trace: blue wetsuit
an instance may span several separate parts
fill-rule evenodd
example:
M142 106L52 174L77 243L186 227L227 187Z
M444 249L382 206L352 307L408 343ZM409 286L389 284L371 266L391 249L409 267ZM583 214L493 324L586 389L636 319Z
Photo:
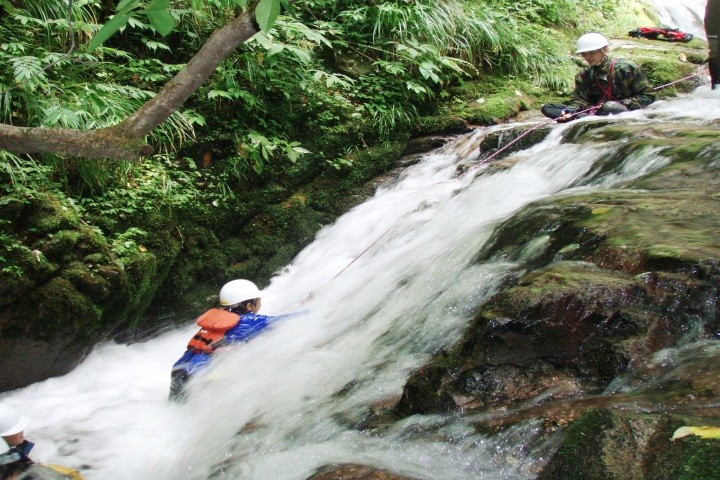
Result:
M213 354L189 348L173 365L171 375L170 400L181 400L184 395L184 388L191 375L210 364ZM252 339L276 321L296 315L296 313L277 316L269 316L252 313L241 314L229 308L230 312L240 314L240 319L237 325L227 330L219 346L225 346L240 343Z

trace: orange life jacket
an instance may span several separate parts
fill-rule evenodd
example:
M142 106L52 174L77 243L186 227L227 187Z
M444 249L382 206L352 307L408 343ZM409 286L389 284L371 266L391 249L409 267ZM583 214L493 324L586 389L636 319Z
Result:
M218 308L213 308L199 317L196 323L201 327L194 337L189 342L187 348L202 353L212 354L219 345L228 330L236 326L240 320L240 315Z

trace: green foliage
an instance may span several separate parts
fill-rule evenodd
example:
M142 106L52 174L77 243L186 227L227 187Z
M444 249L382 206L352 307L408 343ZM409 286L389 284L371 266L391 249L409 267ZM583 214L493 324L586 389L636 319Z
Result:
M119 30L123 28L129 23L135 21L136 25L142 25L136 17L145 16L153 29L164 36L168 35L175 27L175 20L169 10L170 6L170 0L153 0L146 7L141 0L121 0L116 7L116 12L112 19L103 26L94 36L88 46L88 50L91 52L104 43Z
M133 54L122 50L102 47L92 54L75 54L68 56L55 50L67 48L56 40L67 37L67 20L64 16L59 19L52 15L66 15L66 3L60 0L45 0L41 2L27 2L26 9L20 6L14 9L8 20L0 22L0 31L9 42L0 44L0 121L17 125L94 129L106 127L119 123L133 113L154 94L154 90L178 70L179 66L165 63L157 59L136 59ZM152 138L163 149L176 147L193 136L195 125L203 124L204 118L191 110L176 113L153 133ZM72 13L80 18L74 21L82 33L85 23L93 20L92 6L99 7L98 2L74 2L79 5ZM56 62L52 69L46 68Z
M28 249L13 235L6 230L12 227L12 222L0 218L0 272L5 276L17 279L21 278L25 273L23 266L18 261L18 257L24 253L28 253Z
M255 11L257 21L261 29L265 32L269 30L277 19L280 13L280 3L276 0L260 0Z
M51 166L42 164L32 159L24 159L5 151L0 150L0 207L6 205L10 202L20 200L24 203L30 199L40 190L46 188L51 188L53 185L52 177L53 171ZM12 198L13 194L16 198Z
M247 160L253 169L259 174L261 174L266 163L279 154L283 154L291 163L295 163L299 157L310 152L306 149L301 147L299 142L289 142L277 137L267 137L252 129L248 134L245 141L240 141L238 148L240 155Z
M112 241L112 251L120 257L126 257L131 256L136 253L145 250L141 243L147 238L147 232L135 227L131 227L117 235Z
M513 1L503 0L491 0L489 3L498 9L502 9L506 11L516 18L521 18L532 24L547 25L555 25L571 23L575 19L578 12L577 5L577 1L571 0L517 0Z
M182 215L186 211L198 209L198 205L204 205L207 212L222 205L230 194L227 188L223 188L219 183L224 183L222 178L208 171L200 171L190 159L174 160L168 155L157 155L127 170L113 186L105 188L101 195L83 197L78 204L90 215L115 219L122 224L134 222L152 213L159 212L165 215L168 219Z

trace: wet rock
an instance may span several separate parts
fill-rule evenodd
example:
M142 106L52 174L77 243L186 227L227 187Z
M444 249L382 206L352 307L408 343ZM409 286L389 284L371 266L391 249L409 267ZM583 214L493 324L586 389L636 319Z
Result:
M720 255L717 233L720 228L720 198L717 194L720 147L716 130L673 126L613 126L601 122L577 136L623 142L619 152L600 161L586 176L599 183L633 166L633 156L648 149L665 152L665 166L616 189L570 195L529 205L499 227L476 258L476 262L497 261L517 263L517 267L501 290L485 303L460 342L439 355L409 378L396 411L401 417L418 413L455 412L487 412L516 409L529 404L538 407L556 401L604 391L616 377L648 366L656 352L676 345L683 336L693 334L705 338L718 338L720 319L720 277L716 268ZM585 408L578 405L569 418L576 418ZM561 417L551 409L539 415ZM701 388L691 382L693 392Z
M410 155L428 152L441 147L454 137L447 136L428 136L412 139L408 143L402 155Z
M316 473L307 479L309 480L416 480L417 477L406 476L386 470L357 464L347 464L345 465L335 465L323 467Z
M0 377L0 391L8 391L27 386L28 382L44 380L50 377L63 375L73 370L90 351L91 346L81 344L68 337L57 337L45 340L38 340L22 336L15 338L0 338L0 350L2 354L3 373Z
M638 279L624 273L603 270L591 264L574 262L561 262L548 268L527 275L515 287L509 288L493 297L478 316L459 345L413 375L407 384L398 410L404 415L458 410L467 411L504 407L541 396L545 398L561 398L582 393L600 392L633 361L639 361L657 344L668 345L678 338L678 328L667 328L665 317L660 312L652 313L651 302ZM659 341L656 332L665 332Z
M550 126L538 126L536 127L527 127L505 130L487 135L480 144L480 150L481 152L480 161L492 156L493 160L498 160L505 157L514 152L529 148L545 139L552 129Z
M540 475L537 480L566 480L570 479L595 480L674 480L678 479L699 480L718 478L717 467L720 456L720 440L709 440L687 437L678 441L671 440L674 430L694 420L672 415L650 416L623 413L604 409L590 411L569 427L563 443Z

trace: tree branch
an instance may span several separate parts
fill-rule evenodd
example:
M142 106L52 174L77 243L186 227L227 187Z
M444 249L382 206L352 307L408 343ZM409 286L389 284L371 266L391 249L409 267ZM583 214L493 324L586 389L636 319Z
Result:
M245 12L229 24L214 32L200 50L180 72L164 86L162 90L129 118L112 128L116 132L121 135L133 138L137 138L147 135L156 127L162 123L184 103L212 74L220 63L232 53L238 45L248 40L258 31L254 25L254 12Z
M135 113L117 125L103 129L87 131L60 128L40 127L18 127L0 123L0 148L17 154L48 153L98 159L105 158L128 160L135 160L153 153L153 148L144 141L144 137L170 117L214 72L220 62L227 58L238 45L245 42L258 32L254 20L254 11L246 11L231 22L213 33L209 39L181 71L163 87L159 93L147 102Z

